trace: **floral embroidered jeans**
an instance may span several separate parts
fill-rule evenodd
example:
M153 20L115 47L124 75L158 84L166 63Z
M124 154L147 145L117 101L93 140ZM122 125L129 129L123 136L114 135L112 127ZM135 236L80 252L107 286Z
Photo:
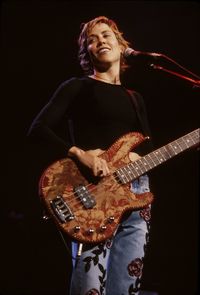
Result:
M150 206L145 207L147 208L131 212L128 216L124 217L117 230L113 238L97 245L84 245L82 254L79 260L74 265L72 274L70 295L138 295L140 287L144 256L146 245L148 241L148 232L150 225ZM149 183L147 175L143 175L139 179L134 181L131 185L131 189L133 192L138 194L149 191ZM72 251L73 257L76 257L78 244L74 242L72 244Z

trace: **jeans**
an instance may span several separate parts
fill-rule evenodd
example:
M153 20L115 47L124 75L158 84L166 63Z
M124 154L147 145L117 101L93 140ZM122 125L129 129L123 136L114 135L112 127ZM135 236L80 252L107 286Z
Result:
M150 225L150 204L143 209L130 212L124 216L113 237L110 239L96 245L84 245L82 254L79 260L74 264L71 281L71 295L138 295L140 288L144 257L145 253L146 245L148 241L148 233ZM131 191L137 194L143 193L149 191L149 183L147 174L143 176L131 183ZM75 258L77 252L77 242L72 242L72 253Z

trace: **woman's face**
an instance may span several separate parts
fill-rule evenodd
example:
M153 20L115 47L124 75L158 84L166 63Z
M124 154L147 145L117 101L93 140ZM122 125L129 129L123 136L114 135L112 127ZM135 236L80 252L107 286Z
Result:
M114 33L110 27L107 24L103 23L97 23L91 30L88 37L87 42L87 49L94 66L109 65L116 63L120 64L120 59L121 53L122 51L118 41Z

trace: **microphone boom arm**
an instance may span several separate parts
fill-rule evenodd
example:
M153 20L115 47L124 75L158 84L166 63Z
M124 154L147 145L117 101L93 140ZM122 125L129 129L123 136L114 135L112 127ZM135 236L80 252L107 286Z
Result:
M178 77L184 80L186 80L193 84L193 87L200 87L200 80L195 80L183 75L178 73L165 68L158 65L152 64L151 63L150 67L156 70L160 70L168 73Z
M138 51L131 48L126 48L123 54L125 58L140 56L144 56L151 57L154 59L160 58L158 59L164 59L172 63L177 66L190 75L196 78L197 79L193 79L189 77L188 77L176 72L170 70L158 65L153 64L150 64L150 67L154 69L161 70L165 72L169 73L180 78L188 81L193 84L193 88L200 87L200 77L195 74L184 67L178 63L173 59L164 54L160 53L152 52Z

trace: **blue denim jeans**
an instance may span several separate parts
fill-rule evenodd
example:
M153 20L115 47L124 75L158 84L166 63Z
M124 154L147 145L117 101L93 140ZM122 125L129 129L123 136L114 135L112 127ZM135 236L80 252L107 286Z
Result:
M74 265L72 273L70 295L137 295L139 291L140 287L145 250L148 239L148 232L150 224L150 205L140 210L134 211L124 216L113 238L97 245L87 245L83 247L83 251L81 257ZM149 183L147 174L142 176L131 184L131 190L137 194L143 193L149 191ZM72 245L72 252L74 257L77 255L77 243L73 242Z

